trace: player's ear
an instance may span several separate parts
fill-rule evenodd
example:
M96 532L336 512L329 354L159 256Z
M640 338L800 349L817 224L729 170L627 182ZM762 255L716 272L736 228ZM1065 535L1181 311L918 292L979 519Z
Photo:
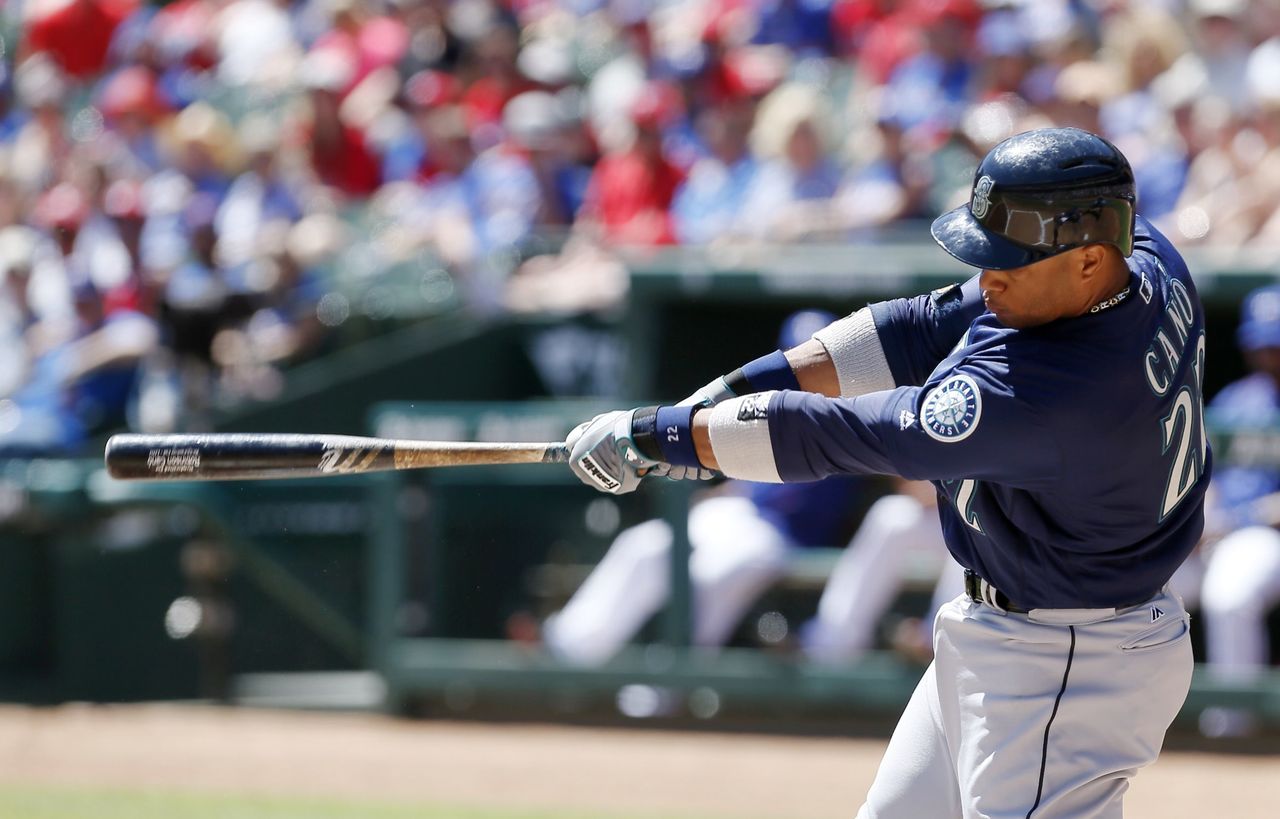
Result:
M1103 244L1090 244L1079 248L1078 262L1080 278L1087 281L1102 274L1106 266L1108 246Z

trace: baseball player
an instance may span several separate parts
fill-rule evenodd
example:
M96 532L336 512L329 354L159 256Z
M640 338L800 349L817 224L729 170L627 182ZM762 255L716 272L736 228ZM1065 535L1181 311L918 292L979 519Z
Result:
M1119 817L1130 777L1155 758L1190 686L1192 659L1186 609L1164 586L1200 537L1211 458L1203 423L1204 324L1202 307L1185 264L1170 242L1136 214L1131 165L1112 144L1084 130L1065 128L1024 132L995 145L975 172L969 203L937 218L931 232L945 251L982 272L967 282L918 297L873 304L824 328L796 349L765 355L703 389L707 405L649 407L601 415L571 432L571 464L583 482L614 494L632 491L655 464L717 469L731 477L782 483L845 473L888 473L935 483L946 546L966 571L965 593L942 607L935 622L934 658L901 717L859 816L865 819L936 817Z
M1207 659L1214 673L1228 680L1247 680L1269 663L1268 611L1280 600L1280 520L1280 470L1269 466L1232 466L1218 470L1210 498L1205 552L1207 557L1200 604L1204 615ZM1208 408L1210 419L1229 428L1274 429L1280 422L1280 286L1273 285L1254 291L1244 300L1237 340L1253 373L1221 389ZM1201 730L1209 736L1235 736L1249 733L1255 728L1250 713L1214 707L1201 714Z
M688 518L694 645L709 647L723 646L751 604L784 573L793 549L836 544L847 537L853 504L863 489L863 481L846 475L817 483L790 485L732 482L722 492L695 505ZM549 650L562 660L581 665L595 665L609 660L664 603L669 593L672 532L666 521L656 518L628 528L618 535L599 564L562 610L550 616L542 628L542 639ZM806 310L790 315L783 323L779 341L784 348L799 344L836 317L823 311Z

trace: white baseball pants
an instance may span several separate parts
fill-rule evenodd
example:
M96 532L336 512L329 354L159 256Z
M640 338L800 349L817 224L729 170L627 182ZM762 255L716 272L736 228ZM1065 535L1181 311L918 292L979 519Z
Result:
M1140 606L1123 610L1035 610L1029 614L1005 614L962 595L941 608L935 628L935 657L915 691L894 733L858 819L1117 819L1122 816L1122 798L1135 772L1157 758L1167 729L1184 702L1190 684L1192 661L1187 614L1176 596L1164 592Z
M665 604L670 592L670 558L673 536L669 525L661 519L644 522L620 533L596 568L563 609L547 619L542 633L546 646L558 657L578 665L597 665L610 659ZM688 525L694 645L720 647L751 605L784 573L791 544L772 524L761 518L753 502L740 496L712 497L691 508Z

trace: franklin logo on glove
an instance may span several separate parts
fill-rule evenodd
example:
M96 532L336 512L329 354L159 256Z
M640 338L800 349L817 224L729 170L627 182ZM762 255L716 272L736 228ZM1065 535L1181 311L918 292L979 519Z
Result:
M620 487L620 481L616 480L608 475L594 459L591 455L587 454L578 459L577 464L600 488L607 492L614 492Z

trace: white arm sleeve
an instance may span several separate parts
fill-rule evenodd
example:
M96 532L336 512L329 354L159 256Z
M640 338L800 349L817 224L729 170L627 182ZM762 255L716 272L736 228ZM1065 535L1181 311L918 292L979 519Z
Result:
M708 428L711 444L720 472L729 477L759 482L782 483L774 458L767 418L768 403L776 391L768 391L735 398L716 405L711 411Z
M813 338L823 345L836 369L842 397L853 397L897 387L891 372L869 308L864 308L851 315L832 323L814 333Z

